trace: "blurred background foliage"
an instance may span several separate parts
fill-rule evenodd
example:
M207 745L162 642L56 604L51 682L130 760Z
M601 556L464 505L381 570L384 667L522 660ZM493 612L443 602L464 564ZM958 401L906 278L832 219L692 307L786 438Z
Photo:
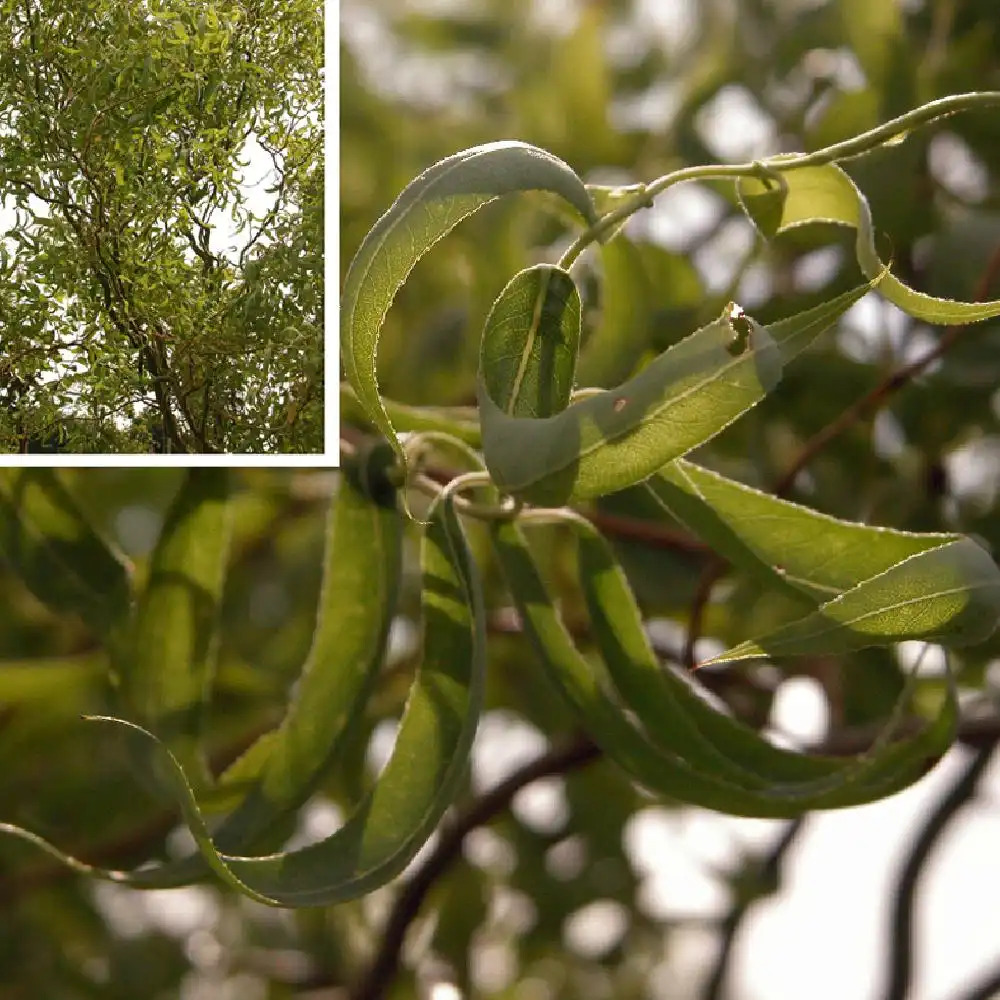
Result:
M850 0L726 2L722 0L341 0L341 267L403 185L437 159L475 143L516 137L550 149L594 184L648 180L677 166L819 147L949 92L1000 88L1000 9L985 0ZM531 1000L578 997L721 997L709 979L725 920L750 899L781 887L773 870L754 876L773 839L699 811L654 806L609 764L601 763L529 786L495 822L468 837L462 857L435 885L410 932L390 997L452 1000L457 994ZM289 912L266 909L208 884L164 893L137 893L73 876L22 843L0 843L0 998L343 998L377 947L396 887L335 908ZM87 859L120 866L186 851L173 811L137 786L111 734L78 718L109 707L104 663L85 622L53 616L0 565L0 819L27 825ZM857 276L846 233L816 228L762 246L724 185L676 188L628 225L628 239L581 260L577 275L586 301L586 380L610 385L737 299L762 322L791 313L852 285ZM1000 474L996 387L1000 366L1000 323L970 327L940 361L831 441L796 480L791 496L837 516L917 530L963 530L1000 544L995 503ZM279 717L310 641L329 473L245 470L233 475L237 520L209 729L213 762L221 770ZM381 345L380 374L386 395L411 403L472 403L479 331L492 300L518 268L557 256L568 233L545 199L527 197L494 204L463 225L419 265L390 313ZM969 113L851 165L905 280L935 294L970 298L982 293L1000 241L1000 115ZM695 457L755 486L772 487L815 433L896 369L934 347L941 335L870 297L787 371L781 389ZM572 721L534 667L529 650L498 614L492 622L488 702L464 799L484 793L512 769L573 732ZM836 734L884 717L901 687L901 649L795 663L788 671L733 669L704 677L738 714L760 725L783 721L774 710L788 685L809 679ZM355 746L289 835L314 838L330 831L385 757L416 655L415 537L390 657ZM641 531L613 536L661 652L679 656L708 558L695 545L652 543ZM142 571L180 473L137 469L65 471L65 479ZM704 649L758 632L783 613L773 597L731 574L704 610ZM956 660L968 699L996 690L999 639ZM684 863L714 885L715 910L686 912ZM674 824L668 878L653 871L656 825ZM605 510L639 524L652 515L627 494L609 499ZM473 534L495 609L507 602L481 539ZM566 584L572 572L553 538L551 568ZM726 996L751 996L732 980Z

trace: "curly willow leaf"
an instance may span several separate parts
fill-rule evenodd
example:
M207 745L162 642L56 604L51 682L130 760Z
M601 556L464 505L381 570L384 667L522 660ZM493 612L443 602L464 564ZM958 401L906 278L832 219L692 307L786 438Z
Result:
M754 657L844 653L873 645L916 639L938 642L954 647L982 642L992 634L1000 617L1000 571L987 552L971 539L961 536L930 549L916 553L871 579L865 580L805 616L759 638L745 642L705 662L718 663Z
M378 341L383 321L394 297L419 259L462 220L498 197L518 191L541 190L557 194L571 205L589 225L597 220L593 204L582 181L569 166L548 152L521 142L505 141L474 147L440 161L413 180L368 233L347 271L341 302L341 342L344 371L366 415L402 455L391 421L378 395L376 368Z
M957 534L915 533L840 520L752 488L680 458L646 481L642 486L661 508L734 565L768 586L810 599L814 606L839 595L909 557L959 539Z
M175 756L147 730L121 719L105 719L122 728L130 739L157 743L186 819L208 864L224 881L260 902L281 906L328 905L370 892L400 873L430 835L453 798L466 767L481 705L485 662L485 623L479 579L450 497L445 497L433 508L424 539L422 562L424 645L422 661L411 688L391 758L371 789L342 828L328 838L305 848L252 858L221 852L212 839L191 788ZM9 824L0 824L0 831L28 840L77 870L120 883L144 885L143 873L97 869L69 856L33 833Z
M554 506L616 491L643 480L667 462L706 441L763 398L780 381L781 357L769 334L732 305L716 320L668 349L634 377L613 390L600 391L551 415L535 418L505 411L506 397L489 373L480 372L478 393L486 464L499 488L534 503ZM509 308L500 298L484 334L484 346L497 336L508 335L511 324L528 322L528 313Z
M867 278L878 281L881 294L909 315L927 322L942 325L966 324L1000 315L1000 300L976 303L967 303L936 297L914 290L892 275L877 253L872 215L867 200L847 173L835 163L800 166L783 166L779 156L768 161L769 168L778 173L786 186L780 214L774 211L773 192L766 187L766 182L752 177L740 177L737 182L739 198L747 214L765 236L769 238L800 226L815 222L833 223L857 229L855 251L860 268Z
M382 662L389 628L394 613L401 570L402 529L393 489L379 477L379 466L394 459L392 451L384 441L365 454L345 457L338 486L332 498L327 522L323 575L312 642L295 693L280 727L265 734L220 778L220 787L237 782L253 781L243 800L212 833L219 850L233 854L250 854L296 809L304 803L344 747L370 693ZM198 853L175 862L133 873L132 884L147 887L183 885L207 873L206 859ZM373 502L373 494L385 502Z
M958 714L953 686L939 715L912 737L879 746L861 757L846 760L799 755L773 746L756 733L708 705L676 674L661 671L644 637L634 599L604 540L575 517L571 523L582 553L582 574L592 625L605 662L604 670L624 700L620 702L609 693L586 658L577 650L534 563L520 529L512 523L494 525L492 533L495 549L527 634L551 680L577 712L591 737L631 776L655 794L732 814L767 817L794 816L807 809L838 808L877 800L908 786L925 772L927 760L939 757L951 742Z

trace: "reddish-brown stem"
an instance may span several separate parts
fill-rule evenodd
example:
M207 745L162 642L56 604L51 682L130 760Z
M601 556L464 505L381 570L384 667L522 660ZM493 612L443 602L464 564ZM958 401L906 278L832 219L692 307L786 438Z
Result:
M946 329L935 347L918 359L893 371L864 395L848 407L836 418L815 434L805 445L795 459L776 482L774 489L775 495L784 496L789 492L799 474L831 441L864 417L877 411L890 397L908 384L948 351L969 327L954 325ZM983 301L1000 275L1000 245L992 254L977 284L974 300Z

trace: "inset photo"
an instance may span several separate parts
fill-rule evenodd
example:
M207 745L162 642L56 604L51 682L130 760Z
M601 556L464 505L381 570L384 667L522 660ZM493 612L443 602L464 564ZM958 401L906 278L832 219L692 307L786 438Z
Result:
M0 454L321 455L324 450L324 14L321 0L115 0L29 0L4 6L0 27Z

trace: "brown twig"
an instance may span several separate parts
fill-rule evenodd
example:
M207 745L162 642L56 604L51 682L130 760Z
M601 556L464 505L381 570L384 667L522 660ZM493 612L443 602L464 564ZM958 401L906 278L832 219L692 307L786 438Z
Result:
M597 510L591 510L584 513L585 517L605 534L623 540L641 543L650 548L679 551L702 555L711 552L708 546L688 533L671 529L648 520L613 514Z
M956 1000L995 1000L1000 994L1000 964L987 973L981 980L973 985L967 992L960 995Z
M374 959L351 993L351 1000L377 1000L385 995L396 973L404 938L431 887L458 858L466 835L474 829L487 823L507 808L517 792L535 780L581 768L599 758L601 751L587 737L580 737L570 744L549 751L516 771L489 792L476 800L443 829L438 844L400 890L384 928Z
M683 663L690 671L697 667L694 654L695 646L702 633L704 613L715 585L728 569L729 563L720 556L715 555L704 567L691 602L682 658Z
M952 325L945 330L936 346L920 358L895 370L809 439L795 459L776 482L773 492L778 496L786 495L803 469L835 438L869 413L873 413L895 393L907 385L935 361L941 358L956 342L968 327L964 325ZM993 252L977 283L974 297L976 301L983 301L1000 275L1000 245Z

